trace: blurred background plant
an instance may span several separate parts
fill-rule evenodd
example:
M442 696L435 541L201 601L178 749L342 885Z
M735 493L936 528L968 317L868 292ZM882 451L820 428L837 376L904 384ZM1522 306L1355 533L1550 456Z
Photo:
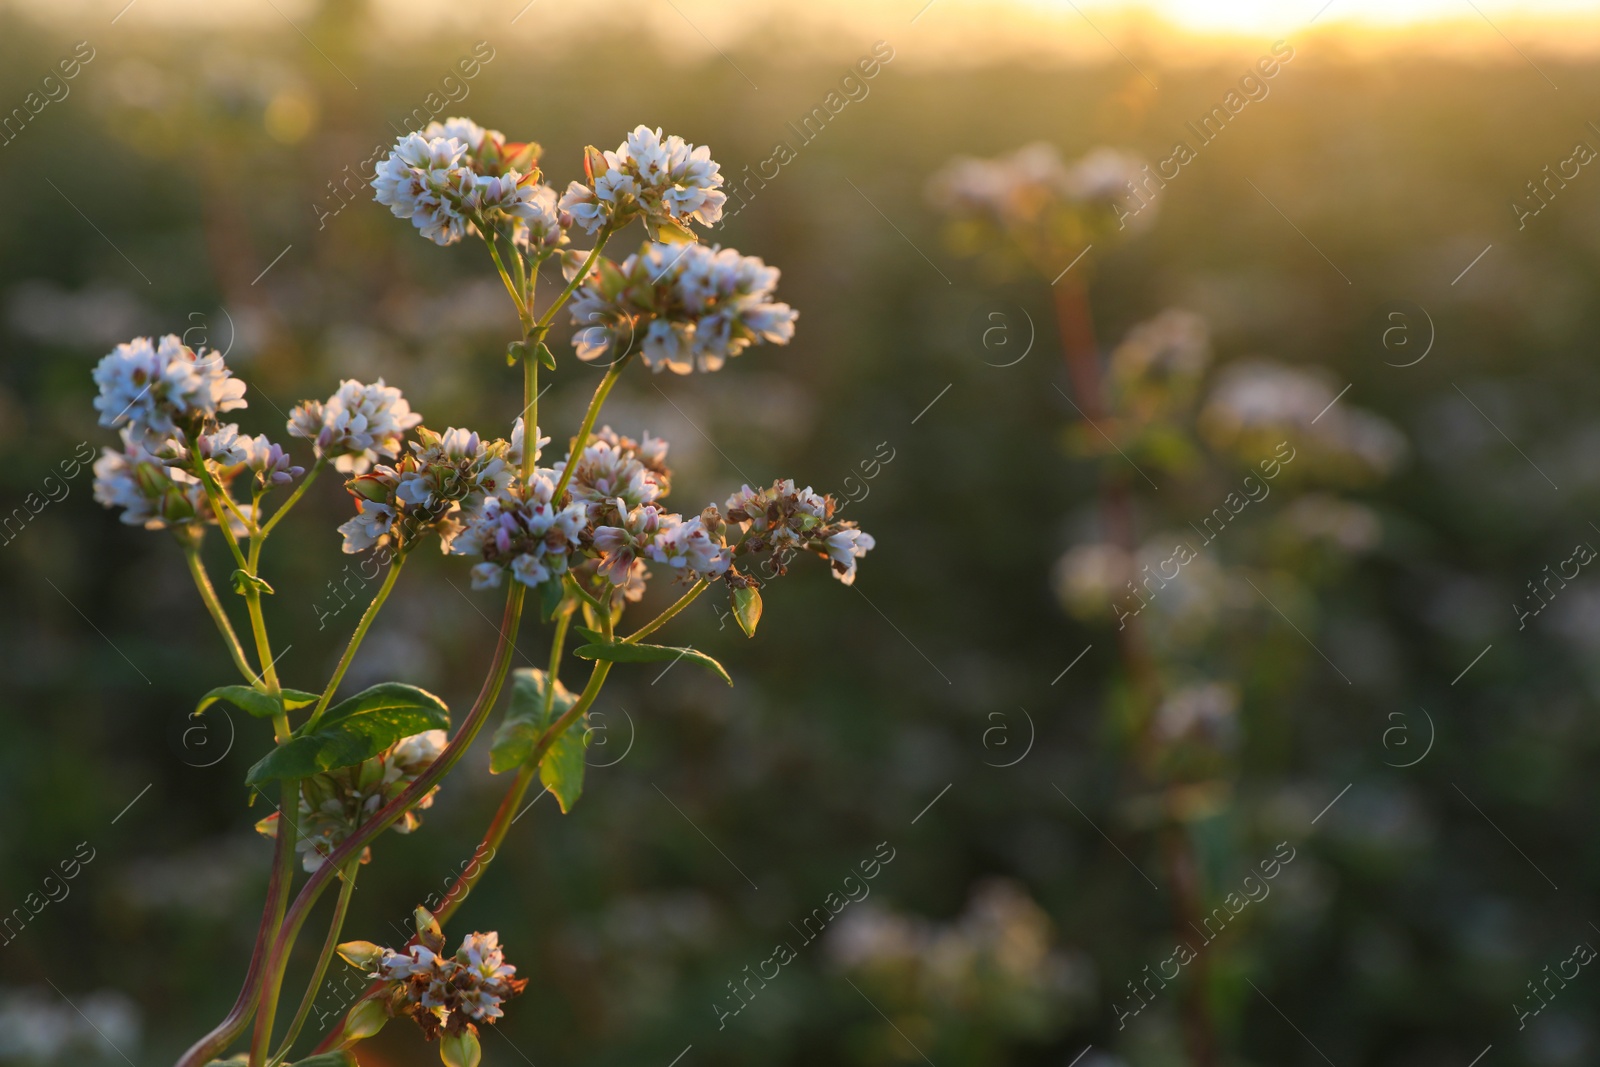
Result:
M1044 140L1066 167L1104 145L1155 161L1277 33L1176 58L1158 39L1118 42L1159 91L1078 21L1086 61L979 54L949 65L933 45L943 7L862 13L870 25L800 37L791 23L679 5L727 59L663 6L659 40L595 77L592 62L541 34L542 3L401 24L358 2L185 22L144 0L125 13L10 7L0 14L0 99L20 106L55 60L88 37L97 58L0 153L11 209L1 227L0 503L30 516L0 547L8 744L0 754L0 909L29 917L6 928L0 991L56 1036L0 1054L15 1064L124 1062L105 1042L67 1045L96 993L118 991L126 1028L99 1027L134 1063L161 1063L226 1009L270 850L241 804L215 805L267 738L238 713L192 732L192 694L228 678L181 562L160 541L132 536L60 467L94 431L89 369L114 341L167 330L220 349L252 389L245 429L276 432L292 400L379 375L430 402L429 424L507 425L519 406L496 365L516 318L472 250L431 248L341 181L425 104L537 137L549 158L575 159L595 129L659 123L705 145L741 181L882 37L896 57L715 239L782 264L784 297L805 313L792 347L753 353L737 375L621 382L607 420L672 439L676 494L688 502L793 470L831 492L887 439L896 454L851 512L884 546L847 600L826 575L797 573L754 642L698 604L684 637L730 667L737 690L681 671L620 678L592 748L589 798L564 820L547 799L527 810L458 921L495 924L534 983L485 1056L578 1064L764 1062L922 1063L897 1028L938 1065L1013 1063L1192 1064L1176 997L1117 1027L1126 983L1172 952L1174 917L1162 827L1191 843L1196 901L1210 905L1286 838L1300 853L1209 955L1206 1014L1227 1063L1305 1062L1307 1037L1335 1063L1464 1064L1583 1064L1597 1056L1594 989L1578 981L1521 1032L1511 1008L1543 966L1583 938L1599 852L1593 840L1600 597L1578 578L1521 632L1510 605L1593 529L1599 208L1580 183L1520 232L1505 203L1580 133L1600 84L1591 62L1532 52L1560 96L1480 22L1483 50L1464 58L1429 51L1426 34L1377 56L1313 34L1263 100L1161 194L1153 223L1128 238L1110 217L1057 240L1062 257L1008 267L954 255L921 191L954 153L989 159ZM496 604L441 560L417 558L357 665L366 681L395 676L456 699L474 684ZM873 888L895 948L880 959L844 953L846 924L719 1034L711 1003L882 839L900 850ZM415 876L366 880L352 900L352 928L390 929L458 870L499 787L476 754L417 834L390 839L380 860ZM324 675L355 618L347 611L320 626L348 505L333 483L313 487L271 582L320 595L267 604L290 663ZM1198 551L1140 617L1155 685L1136 689L1105 588L1093 615L1060 600L1069 572L1103 580L1170 559L1177 539ZM1078 281L1092 296L1103 410L1060 361L1059 303ZM1192 531L1284 439L1297 456L1209 547ZM954 491L1028 535L970 538L927 512ZM82 839L100 851L62 900L41 908L41 880ZM570 424L594 387L577 368L540 402ZM494 52L457 103L440 81L483 40ZM431 1063L431 1053L381 1035L363 1063ZM1128 538L1108 532L1107 485L1126 496ZM1015 888L997 919L979 888L998 876ZM1401 306L1416 350L1383 347ZM1083 419L1086 412L1161 489L1152 489Z

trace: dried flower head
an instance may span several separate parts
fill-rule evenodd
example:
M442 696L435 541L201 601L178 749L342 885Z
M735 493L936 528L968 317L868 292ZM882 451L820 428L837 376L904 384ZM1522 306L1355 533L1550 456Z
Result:
M832 574L847 586L854 583L858 562L875 544L875 540L852 521L834 521L835 499L815 493L811 488L797 489L792 479L779 479L770 487L755 491L746 485L726 500L726 518L745 532L738 553L771 551L780 562L799 550L814 552L830 562Z
M507 963L496 932L467 934L454 956L443 955L445 944L439 925L431 921L424 923L416 941L401 952L364 943L340 946L345 957L367 965L376 956L374 967L368 976L387 984L382 996L391 1017L408 1016L415 1020L429 1041L441 1036L476 1034L478 1025L490 1025L503 1016L503 1003L524 990L528 980L515 978L516 967Z

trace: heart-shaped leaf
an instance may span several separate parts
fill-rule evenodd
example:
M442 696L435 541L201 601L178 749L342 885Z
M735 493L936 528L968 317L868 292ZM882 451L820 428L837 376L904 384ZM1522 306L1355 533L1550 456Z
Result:
M521 668L514 671L510 703L501 726L497 729L492 743L490 768L492 773L501 773L519 768L531 754L536 741L550 723L570 709L576 698L557 679L550 718L545 718L546 676L544 671L532 668Z
M684 661L694 663L711 671L732 687L733 681L720 663L713 658L690 648L684 648L634 643L593 643L574 649L574 655L586 659L619 662L633 662Z
M356 765L378 754L402 738L433 729L448 729L449 717L447 706L437 697L415 686L391 682L379 684L351 697L330 709L312 732L304 732L304 726L286 743L277 747L251 769L245 781L252 786L276 779L306 778L325 771Z
M546 692L546 673L538 669L522 668L515 671L511 701L505 719L495 735L491 750L491 772L499 773L523 766L532 755L539 737L575 704L576 697L556 680L553 695ZM541 782L555 795L563 813L569 812L582 792L585 766L584 755L590 735L585 717L573 723L554 740L539 766ZM544 712L547 695L551 700L550 714Z
M252 715L261 718L271 718L283 710L291 710L309 705L319 699L319 695L291 689L282 689L283 708L269 695L253 688L241 685L228 685L213 689L203 696L193 715L198 716L218 700L226 700Z

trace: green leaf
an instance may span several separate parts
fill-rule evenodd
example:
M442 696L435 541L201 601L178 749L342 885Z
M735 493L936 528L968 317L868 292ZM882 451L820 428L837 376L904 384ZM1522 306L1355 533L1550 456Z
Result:
M231 576L231 584L236 593L240 595L247 595L247 590L253 587L259 592L272 595L276 592L263 578L251 575L242 569L236 569Z
M506 356L508 366L515 366L518 361L526 357L527 351L527 347L525 343L521 341L515 341L508 344Z
M748 637L753 637L762 615L762 601L758 589L753 586L745 586L732 591L732 607L737 622Z
M521 767L530 756L538 739L549 724L572 707L577 698L556 680L551 714L547 719L544 713L546 690L546 672L533 668L521 668L514 671L510 703L503 722L496 732L492 741L490 768L492 773L501 773Z
M540 598L540 606L541 618L546 621L553 619L565 595L565 587L562 577L552 577L536 588Z
M541 781L555 795L563 814L569 813L582 793L586 765L585 754L590 735L585 716L582 721L576 721L555 738L539 768Z
M596 630L581 626L575 625L571 628L592 643L604 644L611 643L607 637L601 632Z
M445 1067L479 1067L481 1060L481 1052L479 1040L474 1030L466 1029L457 1034L445 1033L441 1035L439 1048L441 1060Z
M251 687L240 685L229 685L213 689L203 696L194 713L197 718L212 704L219 700L226 700L256 717L271 718L281 710L292 710L309 705L319 699L319 695L291 689L281 689L283 708L269 695Z
M298 730L288 742L277 747L251 769L245 782L255 786L274 779L305 778L326 771L356 765L374 756L402 738L433 729L446 729L449 725L448 708L439 698L414 686L389 681L370 688L332 707L311 733Z
M546 730L573 706L577 698L556 679L550 714L545 716L546 672L531 667L515 670L510 704L503 723L496 732L491 749L491 773L500 773L521 767L531 758L538 740ZM582 791L585 766L584 753L590 737L585 716L573 723L554 740L539 766L541 782L555 795L563 813L569 813Z
M609 643L595 643L582 646L574 650L574 655L586 659L619 662L656 662L665 660L693 662L715 673L731 687L733 683L723 666L713 658L690 648L682 648L644 644Z
M359 1067L359 1062L352 1051L346 1050L318 1055L295 1062L288 1067Z
M557 369L556 359L550 349L541 341L536 347L535 354L540 364L553 371Z

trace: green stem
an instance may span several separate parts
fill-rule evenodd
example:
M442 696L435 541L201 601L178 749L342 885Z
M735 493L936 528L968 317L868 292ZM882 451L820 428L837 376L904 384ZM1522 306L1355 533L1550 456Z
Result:
M313 466L306 474L299 485L275 512L272 517L260 530L256 538L257 542L265 540L278 523L300 499L326 464L326 460L319 455Z
M529 313L518 290L505 266L496 244L493 231L486 228L480 223L479 228L488 249L503 283L516 306L520 320L526 322Z
M559 507L563 494L575 471L577 456L585 448L599 412L621 372L631 357L631 353L619 359L608 368L589 404L579 431L573 442L568 458L552 498L552 506Z
M363 614L334 672L313 711L305 723L305 730L315 729L354 658L370 627L389 595L398 577L406 556L402 553L396 555L379 590Z
M624 638L622 643L635 643L652 633L682 611L709 587L709 580L701 578L686 593L654 619L633 633Z
M523 357L524 369L524 403L523 416L524 434L523 451L520 468L520 475L525 485L531 479L535 464L539 431L537 423L538 377L540 363L535 351L525 345Z
M604 247L612 234L609 224L601 230L596 244L579 270L568 283L557 299L537 322L538 334L540 341L556 314L576 289L585 280Z
M260 677L250 668L242 646L218 598L201 559L198 542L184 542L183 549L188 566L202 599L213 618L237 667L246 679L254 686Z
M273 1057L274 1063L284 1061L308 1018L337 945L355 886L356 876L360 866L359 860L352 860L345 865L343 872L343 884L331 918L328 933L313 971L308 987L297 1012L278 1050Z
M245 557L227 520L226 513L227 509L223 506L221 488L215 483L201 458L195 452L193 469L200 480L224 538L241 569L249 570Z

